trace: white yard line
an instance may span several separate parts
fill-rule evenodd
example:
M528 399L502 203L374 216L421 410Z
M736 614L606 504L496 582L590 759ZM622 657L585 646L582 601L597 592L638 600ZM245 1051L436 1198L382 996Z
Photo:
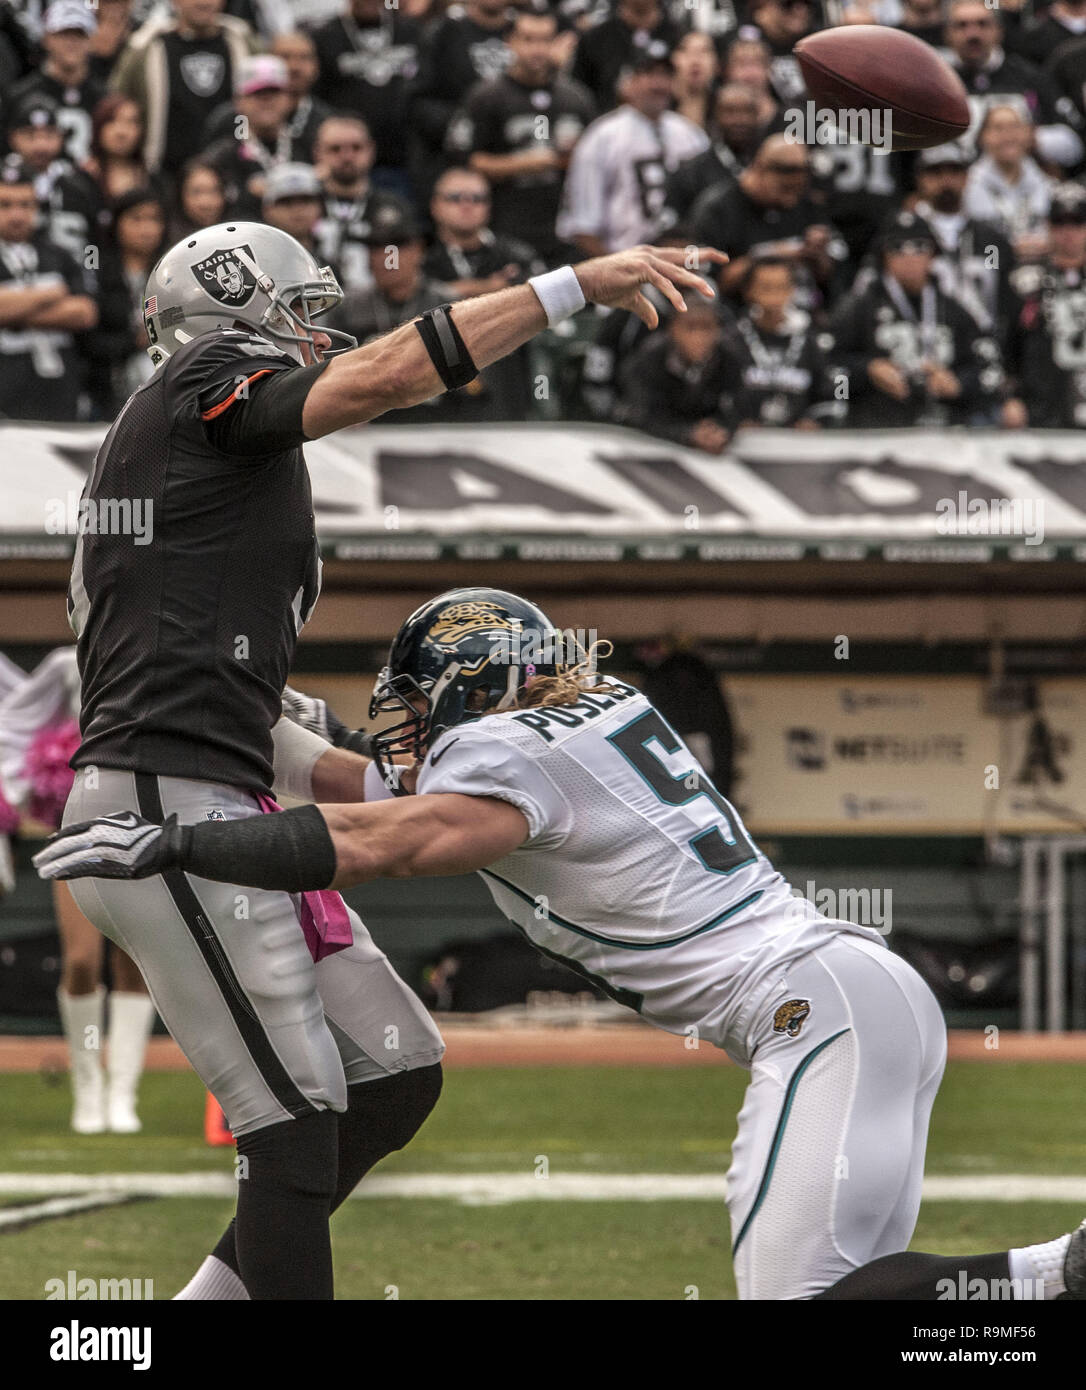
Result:
M75 1214L81 1212L124 1203L131 1199L132 1193L103 1191L70 1196L57 1197L8 1209L0 1210L0 1231L7 1229L16 1229L54 1218Z
M486 1205L528 1201L622 1201L725 1200L725 1177L714 1174L554 1174L544 1179L529 1173L375 1175L367 1178L353 1194L355 1198L422 1198L452 1200L464 1205ZM229 1174L189 1172L83 1174L0 1173L0 1195L53 1196L99 1195L233 1198L237 1183ZM924 1181L924 1200L1015 1202L1042 1200L1086 1204L1086 1176L1011 1175L931 1176ZM16 1222L4 1220L7 1214L0 1211L0 1227Z

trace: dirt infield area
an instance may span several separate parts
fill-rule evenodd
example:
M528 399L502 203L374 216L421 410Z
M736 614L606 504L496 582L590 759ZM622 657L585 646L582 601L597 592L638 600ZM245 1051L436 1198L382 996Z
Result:
M558 1026L496 1026L441 1017L437 1020L448 1045L445 1065L452 1068L562 1066L612 1066L671 1067L731 1065L726 1054L709 1044L663 1032L641 1024ZM953 1030L949 1035L949 1057L954 1060L1086 1062L1086 1032L1055 1034ZM0 1036L0 1073L68 1069L67 1048L60 1037L20 1037ZM147 1065L150 1070L183 1070L189 1065L171 1038L153 1038L149 1046Z

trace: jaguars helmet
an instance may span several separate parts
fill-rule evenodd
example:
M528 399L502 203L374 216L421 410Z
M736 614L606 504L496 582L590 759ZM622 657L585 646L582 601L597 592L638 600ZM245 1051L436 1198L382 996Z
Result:
M489 713L512 708L520 691L536 676L555 675L566 668L562 660L564 636L535 604L510 593L490 588L462 588L449 591L422 605L406 620L393 641L387 663L378 678L370 705L371 719L394 711L405 718L373 736L374 755L383 778L391 786L389 761L395 753L419 756L446 730Z
M338 305L344 294L330 266L319 267L313 256L289 234L265 224L234 222L197 230L170 249L158 262L147 281L143 310L151 360L157 367L188 341L217 328L229 329L239 323L276 343L299 363L304 363L303 345L314 346L313 320ZM325 356L357 346L357 339L338 330L324 329L334 344Z

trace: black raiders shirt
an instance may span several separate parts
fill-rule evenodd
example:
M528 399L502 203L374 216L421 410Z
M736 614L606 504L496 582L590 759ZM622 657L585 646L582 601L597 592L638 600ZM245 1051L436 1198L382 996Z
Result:
M318 28L313 35L320 67L315 93L337 111L356 115L366 121L377 147L376 163L387 166L404 166L407 161L407 137L410 126L409 113L410 86L417 74L421 33L418 22L387 8L375 24L356 24L349 13Z
M208 115L219 103L230 100L232 93L232 78L229 48L224 34L205 39L185 39L177 31L167 31L161 37L167 64L169 98L163 167L175 171L189 159L203 152L202 134Z
M467 163L473 151L500 155L549 148L568 154L595 115L591 95L577 83L560 76L551 85L529 86L507 75L473 86L449 128L447 146L449 152ZM564 179L562 169L546 169L527 172L494 182L492 189L492 230L525 242L550 261L561 247L555 229Z
M1012 286L1022 301L1012 341L1017 354L1018 391L1027 407L1032 428L1081 428L1086 425L1086 272L1080 269L1060 269L1047 265L1022 266L1012 274Z
M442 148L448 123L461 100L474 83L503 75L513 55L504 40L511 26L507 17L498 29L486 29L466 15L446 15L427 31L420 57L420 67L412 110L412 122L429 144L438 151Z
M55 329L21 328L10 326L0 327L0 418L75 422L79 413L79 400L83 382L83 364L72 332ZM0 289L45 287L62 281L70 293L77 295L92 293L94 288L75 259L41 235L29 243L17 244L0 242Z
M268 340L234 330L206 333L180 348L128 400L100 449L83 495L107 521L112 499L141 499L152 540L144 545L115 525L87 525L77 544L68 598L82 684L81 743L71 766L101 765L268 791L272 782L272 727L281 714L281 695L293 658L297 636L320 592L320 563L300 420L306 391L327 363L302 368Z

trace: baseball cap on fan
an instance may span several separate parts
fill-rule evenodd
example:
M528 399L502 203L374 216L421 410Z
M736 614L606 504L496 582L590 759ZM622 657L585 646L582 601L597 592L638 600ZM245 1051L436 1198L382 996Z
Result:
M265 206L295 198L322 198L322 187L314 166L303 163L290 162L274 166L266 176L263 202Z
M263 91L276 90L286 91L288 87L288 73L285 61L274 55L263 54L249 57L240 64L235 89L235 95L244 96Z
M27 95L13 106L8 114L6 125L8 131L30 128L58 127L58 107L51 97L40 93Z
M1086 224L1086 187L1076 182L1068 182L1059 185L1052 191L1048 219L1050 225Z
M43 21L43 33L50 34L71 31L80 31L89 36L97 30L97 22L92 9L84 0L55 0L47 8Z
M887 224L883 231L882 240L883 249L891 252L910 251L928 251L933 253L938 250L938 243L930 225L921 217L912 211L904 210L898 212Z
M665 41L658 39L651 39L646 43L635 46L623 66L623 75L643 72L660 67L673 67L672 51Z
M950 142L920 150L917 157L917 167L924 169L952 167L967 169L973 162L974 157L958 142Z

